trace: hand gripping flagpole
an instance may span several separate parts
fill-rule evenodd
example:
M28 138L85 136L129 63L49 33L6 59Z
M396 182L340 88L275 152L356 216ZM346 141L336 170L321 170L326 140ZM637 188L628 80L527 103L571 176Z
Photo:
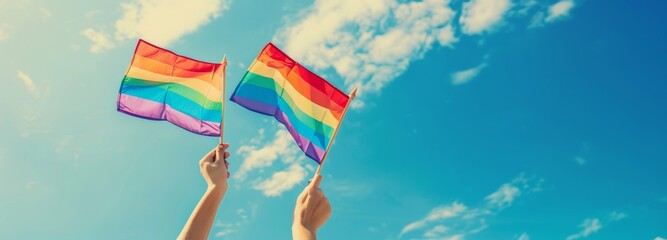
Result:
M333 143L341 124L345 116L350 104L356 96L357 90L358 90L358 86L356 86L351 92L349 96L350 97L348 102L347 102L343 112L341 116L341 119L338 124L334 132L325 152L319 165L315 173L315 176L320 174L321 169L325 161L329 151Z

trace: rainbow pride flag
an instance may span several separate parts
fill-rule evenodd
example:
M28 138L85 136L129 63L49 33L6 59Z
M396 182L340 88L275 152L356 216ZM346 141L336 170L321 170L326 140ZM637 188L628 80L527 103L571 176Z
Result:
M158 47L140 39L136 47L133 58L121 85L118 97L117 106L118 111L134 116L152 120L165 120L194 133L210 136L219 136L221 119L223 86L221 81L224 69L222 64L203 62L176 54L168 50Z
M304 151L307 156L320 163L342 117L349 101L350 97L322 78L311 72L284 53L270 42L264 48L248 70L232 95L231 100L250 110L267 115L273 116L280 122L284 124L300 148Z

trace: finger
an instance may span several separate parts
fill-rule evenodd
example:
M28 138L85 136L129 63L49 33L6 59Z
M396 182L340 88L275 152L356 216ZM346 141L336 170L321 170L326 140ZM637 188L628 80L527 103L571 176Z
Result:
M319 174L317 174L311 182L309 186L311 189L315 188L319 188L320 184L322 180L322 176Z
M204 162L211 162L215 157L215 153L216 155L215 149L213 149L202 158L199 163L200 163L201 166Z
M225 159L229 158L230 154L231 156L230 152L225 152L224 156L224 160Z

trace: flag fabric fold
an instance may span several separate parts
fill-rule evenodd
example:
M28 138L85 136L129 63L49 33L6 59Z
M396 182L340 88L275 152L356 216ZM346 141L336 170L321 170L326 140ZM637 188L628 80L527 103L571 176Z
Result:
M194 133L209 136L219 136L221 119L223 86L221 81L223 68L221 64L204 62L176 54L168 50L158 47L140 39L136 47L133 58L120 87L117 104L117 111L134 116L152 120L165 120Z
M273 116L287 128L299 147L307 156L320 163L331 140L341 120L350 97L346 94L322 78L313 73L295 61L270 42L263 49L251 65L232 95L230 100L250 110L267 115Z

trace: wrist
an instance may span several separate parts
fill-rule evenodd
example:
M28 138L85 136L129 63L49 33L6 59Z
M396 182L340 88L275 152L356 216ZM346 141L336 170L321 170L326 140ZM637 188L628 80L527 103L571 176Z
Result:
M223 195L225 194L227 190L227 186L215 185L209 185L207 189L207 193L212 194L219 195Z
M303 240L310 239L315 240L317 235L316 233L317 229L307 227L302 224L295 222L292 227L292 231L294 239ZM301 236L302 238L298 237Z

